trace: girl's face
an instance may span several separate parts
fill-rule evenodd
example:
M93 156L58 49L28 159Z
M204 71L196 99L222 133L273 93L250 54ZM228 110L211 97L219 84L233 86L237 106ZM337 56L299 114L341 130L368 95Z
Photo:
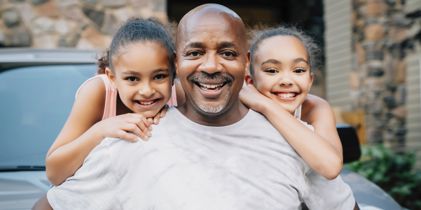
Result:
M139 41L122 47L113 58L114 72L107 70L107 74L118 90L119 96L124 105L135 113L140 113L147 117L152 117L156 115L167 102L170 98L172 81L167 51L162 45L154 41Z
M261 43L254 55L254 63L252 63L254 70L254 76L253 81L256 88L264 95L270 98L281 105L284 108L291 113L293 113L297 107L303 103L309 91L313 81L313 76L310 70L310 65L307 52L303 44L298 38L291 36L283 36L279 35L265 39Z

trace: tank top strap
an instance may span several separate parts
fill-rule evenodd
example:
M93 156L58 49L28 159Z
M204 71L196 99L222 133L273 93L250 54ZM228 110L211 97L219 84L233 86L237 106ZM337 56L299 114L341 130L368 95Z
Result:
M117 90L114 86L106 74L100 74L96 76L99 77L100 77L104 83L106 92L104 93L106 94L105 97L104 110L102 119L104 120L105 119L116 116L117 95Z
M302 105L298 106L296 110L294 112L294 117L301 120L301 115Z
M176 91L175 85L173 85L172 88L171 92L171 96L168 102L167 101L167 105L171 107L175 106L176 108L177 104Z
M99 78L104 82L105 90L105 97L104 110L103 114L102 119L106 119L110 117L116 116L116 110L117 94L117 90L113 85L109 79L105 74L99 74L90 78L80 85L80 86L76 92L75 97L75 99L78 95L81 88L88 82L94 79Z

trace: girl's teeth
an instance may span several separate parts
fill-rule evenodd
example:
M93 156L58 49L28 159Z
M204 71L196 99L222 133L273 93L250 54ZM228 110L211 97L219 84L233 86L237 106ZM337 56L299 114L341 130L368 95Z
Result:
M286 93L284 94L279 94L280 98L282 99L286 99L291 98L295 96L295 94L291 93Z
M138 102L142 105L150 105L154 103L154 101L151 101L147 102Z

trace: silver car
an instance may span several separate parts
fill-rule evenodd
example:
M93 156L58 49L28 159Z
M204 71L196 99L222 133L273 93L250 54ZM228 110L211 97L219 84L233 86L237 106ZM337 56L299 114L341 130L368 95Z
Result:
M0 117L1 121L0 132L0 210L21 209L30 209L37 200L44 195L51 186L45 175L45 156L48 149L56 137L64 123L71 109L77 88L88 78L96 74L96 52L68 49L45 50L27 49L1 49L0 54ZM355 173L344 170L342 174L344 180L350 185L359 204L362 209L386 209L395 210L401 208L389 195L371 182ZM357 142L356 144L344 145L344 148L351 148L351 151L344 150L345 160L352 161L359 158L359 145L357 141L346 141L347 142ZM348 126L338 126L342 138L347 138L353 135Z

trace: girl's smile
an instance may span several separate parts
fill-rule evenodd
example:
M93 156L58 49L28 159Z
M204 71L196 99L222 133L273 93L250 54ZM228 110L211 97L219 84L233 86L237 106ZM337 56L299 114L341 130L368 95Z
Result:
M153 117L162 109L170 98L172 81L172 76L169 71L170 71L169 62L166 50L162 45L157 42L151 41L138 41L122 48L120 54L114 58L114 72L110 71L107 71L108 75L115 85L118 90L120 98L123 104L133 112L142 114L146 117Z
M253 64L255 70L253 79L255 86L261 93L277 102L289 112L292 113L303 103L311 87L313 79L306 49L300 40L296 37L283 35L279 35L263 40L257 49L255 55L255 61Z

